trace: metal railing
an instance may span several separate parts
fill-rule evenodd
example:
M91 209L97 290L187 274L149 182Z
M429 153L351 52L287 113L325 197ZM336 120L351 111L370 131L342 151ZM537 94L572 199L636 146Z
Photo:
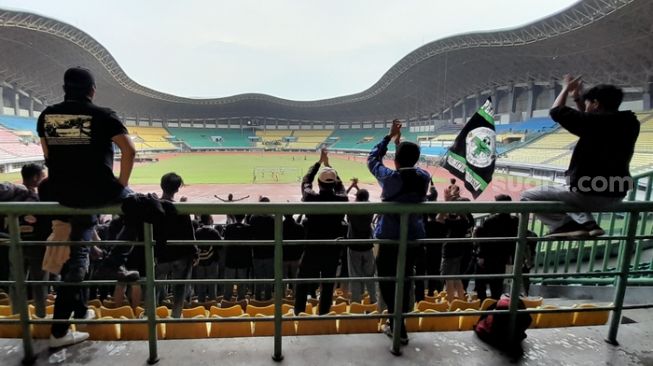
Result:
M316 282L348 282L365 280L384 281L395 281L395 299L387 299L394 302L396 311L392 314L365 314L348 316L347 319L370 318L394 318L394 324L399 324L406 318L418 316L422 317L461 316L456 312L411 314L400 312L406 280L443 279L503 278L511 279L510 297L519 298L523 279L530 277L595 277L598 273L552 273L522 274L522 265L514 265L512 274L415 276L405 277L407 249L410 244L421 244L477 242L516 241L515 263L523 263L527 242L534 239L527 236L530 213L573 212L573 208L557 202L458 202L411 204L383 203L321 203L207 204L179 203L175 205L179 214L269 214L274 216L274 240L260 241L170 241L169 245L274 245L274 278L240 280L244 282L273 283L275 312L273 318L204 318L160 319L156 317L155 288L156 284L208 284L239 283L234 279L186 280L155 280L152 226L144 223L144 237L142 242L21 242L18 220L21 215L62 215L121 214L119 206L91 209L72 209L53 203L0 203L0 213L6 215L10 234L11 260L13 264L14 281L0 281L0 285L11 285L15 287L16 300L13 305L20 315L18 320L0 320L0 324L20 324L25 363L35 361L30 324L49 324L63 322L78 324L101 324L146 323L148 328L149 357L147 362L152 364L158 361L157 324L162 323L268 321L274 321L274 348L272 357L276 361L282 360L282 321L343 319L336 316L282 316L282 300L285 283ZM92 244L141 245L145 246L146 279L136 282L145 286L145 319L121 319L69 320L31 319L26 298L26 285L82 286L115 284L115 281L84 281L80 283L67 283L48 281L26 281L23 265L23 246L46 245L85 245ZM282 272L283 245L310 245L319 243L338 245L376 243L383 245L398 245L396 277L312 278L284 279ZM298 214L398 214L400 218L400 234L398 240L283 240L283 215ZM519 228L517 237L408 240L408 222L410 214L426 214L435 212L478 213L516 213L519 217ZM624 297L630 270L628 265L633 255L636 241L653 237L637 234L638 214L653 211L653 202L622 202L604 212L627 212L628 218L625 234L617 238L623 242L617 271L598 274L617 277L613 305L588 309L573 309L574 312L612 310L613 314L606 341L616 344L622 309L651 308L653 304L624 306ZM511 301L509 311L493 311L493 314L510 314L511 334L513 338L518 313L551 313L571 310L518 309L519 301ZM391 352L400 355L400 331L393 334ZM488 311L467 311L464 315L481 315ZM636 272L643 275L653 274L651 269ZM549 243L548 238L537 239Z
M618 264L622 255L630 214L626 212L612 211L597 214L597 224L605 229L607 236L590 240L539 240L534 255L534 272L542 274L557 273L570 274L584 272L591 272L598 275L591 278L578 278L574 276L551 278L544 276L533 278L534 282L540 282L544 284L576 284L599 285L612 285L616 282L612 272L617 269L615 265L610 265L611 258L615 258ZM630 190L627 197L628 201L650 202L653 195L653 172L633 176L634 189ZM653 240L649 237L636 240L635 251L631 266L633 271L644 270L653 270L653 256L649 262L643 262L643 252L648 249L653 248ZM637 225L636 232L641 236L653 234L653 212L641 212ZM631 284L644 285L653 285L653 276L634 272L629 280ZM530 223L530 230L541 237L546 233L544 225L533 219ZM604 276L598 276L603 272L610 272Z

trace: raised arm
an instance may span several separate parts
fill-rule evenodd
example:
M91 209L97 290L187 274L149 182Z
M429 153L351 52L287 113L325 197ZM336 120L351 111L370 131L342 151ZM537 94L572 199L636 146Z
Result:
M371 172L380 183L387 177L391 175L394 171L388 168L383 165L383 158L386 154L388 145L394 137L398 143L401 133L401 122L395 119L393 122L388 135L385 136L372 150L368 156L367 163L369 171Z

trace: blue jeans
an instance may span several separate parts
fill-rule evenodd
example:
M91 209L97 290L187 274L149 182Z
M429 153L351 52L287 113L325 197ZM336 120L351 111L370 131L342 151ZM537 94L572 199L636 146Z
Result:
M87 310L88 290L85 288L77 286L58 286L56 290L57 296L55 301L53 319L69 319L73 312L75 318L84 318ZM87 273L89 264L88 250L88 246L72 245L69 259L64 265L61 272L62 281L67 282L79 282L83 281ZM70 220L72 230L70 236L70 241L90 241L92 237L93 228L95 224L94 216L72 216ZM56 338L61 338L67 334L69 327L69 323L58 323L51 326L51 334Z

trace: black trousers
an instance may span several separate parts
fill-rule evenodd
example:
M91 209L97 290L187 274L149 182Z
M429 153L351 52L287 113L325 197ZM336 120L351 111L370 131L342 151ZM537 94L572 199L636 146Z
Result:
M380 245L376 262L378 275L380 277L389 277L396 276L396 270L398 254L398 247L395 245ZM395 311L395 281L379 281L379 286L382 297L388 308L389 314ZM415 256L419 249L409 247L407 251L405 271L405 277L412 276L415 260ZM410 283L407 279L404 283L403 294L402 309L398 309L404 313L410 311L410 295L411 287ZM403 322L401 325L402 333L406 331ZM390 322L391 327L393 327L393 320L391 317Z
M57 294L54 307L53 319L59 319L68 320L73 313L75 318L84 318L87 310L88 293L88 289L80 286L59 286L55 289ZM86 276L89 266L89 250L87 246L73 245L70 249L70 259L63 265L61 273L61 281L66 282L77 283L83 281ZM92 236L92 231L95 221L93 217L85 216L77 216L70 219L71 227L70 241L90 241ZM69 328L69 323L61 323L53 324L51 328L51 333L54 337L59 338L65 336Z
M297 278L315 278L319 277L326 278L331 278L335 277L339 259L339 247L337 252L328 254L323 251L313 251L309 249L306 250L299 266ZM314 292L318 285L317 283L298 283L296 287L294 310L296 315L306 310L306 306L307 296L309 292ZM332 305L333 297L334 282L321 282L322 289L320 294L319 311L319 315L328 314Z
M482 302L487 296L486 292L488 285L490 288L490 297L497 300L500 298L503 293L503 287L504 279L483 279L477 278L475 281L475 290L480 301ZM475 274L503 274L505 271L505 265L501 266L493 265L482 267L476 264Z
M429 244L415 250L415 275L440 275L441 257L441 244ZM443 281L441 280L431 279L427 281L428 296L433 296L443 290ZM415 283L415 303L424 300L425 281L421 280L417 280Z

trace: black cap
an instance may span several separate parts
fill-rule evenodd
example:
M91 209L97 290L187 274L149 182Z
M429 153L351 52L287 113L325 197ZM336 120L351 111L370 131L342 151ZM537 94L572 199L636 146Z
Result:
M67 70L64 74L64 87L74 89L88 89L95 86L95 81L93 76L89 70L81 67L72 67Z

